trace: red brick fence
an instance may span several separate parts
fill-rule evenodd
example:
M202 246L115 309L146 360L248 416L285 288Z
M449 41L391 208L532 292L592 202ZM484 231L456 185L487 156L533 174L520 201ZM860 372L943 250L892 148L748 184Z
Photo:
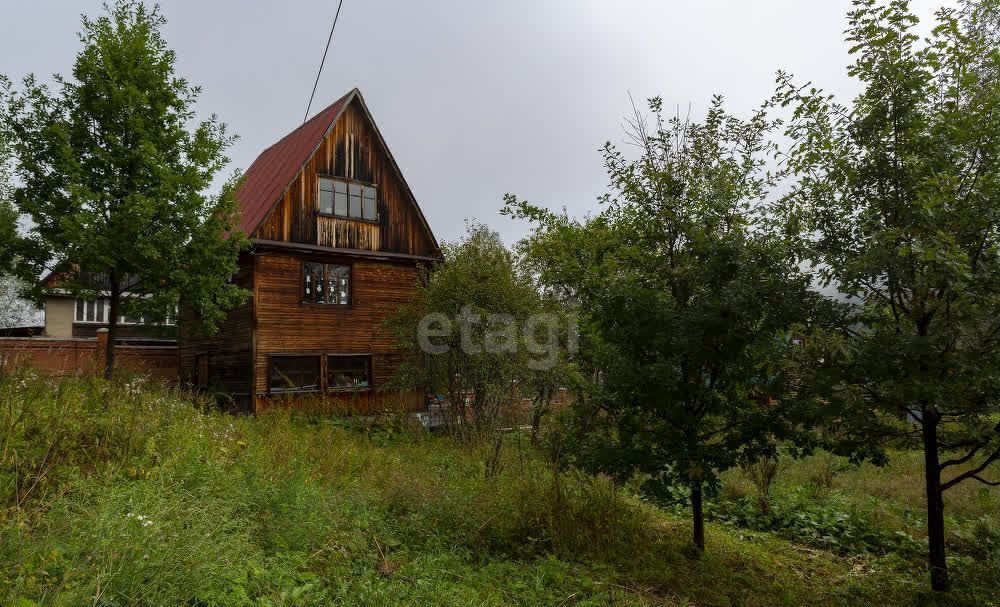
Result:
M42 373L58 376L68 376L98 373L104 364L104 355L107 332L98 332L97 339L32 337L26 338L0 337L0 371L27 364ZM170 342L159 344L152 342L125 342L117 343L115 350L116 367L167 381L177 381L179 371L177 346Z

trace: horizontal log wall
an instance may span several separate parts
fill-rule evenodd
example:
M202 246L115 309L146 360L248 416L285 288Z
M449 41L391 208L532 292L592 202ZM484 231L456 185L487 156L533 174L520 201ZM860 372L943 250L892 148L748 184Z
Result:
M152 339L163 339L176 340L177 336L176 326L132 325L119 324L117 328L117 334L120 339L126 339L130 338L141 339L145 338ZM108 328L107 323L73 323L72 338L95 338L100 328Z
M425 394L421 391L376 390L347 394L310 394L264 395L258 396L256 411L260 412L277 408L290 408L305 412L328 416L375 415L385 413L421 411L426 408Z
M240 268L233 282L251 293L246 302L240 306L229 311L215 334L206 334L195 329L191 310L183 308L183 318L180 327L179 350L180 379L183 383L192 385L196 383L198 355L206 355L208 364L208 385L212 388L219 388L231 394L251 395L252 391L252 347L254 319L253 314L253 256L244 253L240 259Z
M292 254L273 253L257 255L255 277L255 381L257 395L268 397L268 355L285 353L318 354L370 354L372 358L372 382L374 390L330 397L343 401L353 400L358 409L372 410L380 408L392 394L378 394L394 373L403 356L395 347L395 341L383 328L383 322L391 313L410 302L415 292L419 274L418 267L410 264L338 259L332 256L304 257ZM307 261L351 264L351 306L302 303L302 262ZM422 407L422 397L410 395L403 398L410 404L416 399ZM271 406L264 400L260 400L257 409Z
M176 382L178 378L178 351L177 346L135 346L118 344L115 349L116 357L116 368L138 373L170 383Z

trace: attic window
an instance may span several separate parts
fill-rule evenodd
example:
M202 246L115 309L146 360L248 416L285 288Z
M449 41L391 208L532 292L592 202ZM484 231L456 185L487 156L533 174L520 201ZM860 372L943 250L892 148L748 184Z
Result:
M319 178L319 213L324 215L371 221L377 221L377 189L374 185L327 178Z

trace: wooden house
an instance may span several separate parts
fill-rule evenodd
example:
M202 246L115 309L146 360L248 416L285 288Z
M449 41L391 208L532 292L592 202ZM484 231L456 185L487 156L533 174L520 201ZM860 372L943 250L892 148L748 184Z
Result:
M241 209L241 229L250 237L251 249L240 257L240 269L234 281L252 293L245 305L231 311L215 336L198 335L181 322L178 342L181 380L201 388L211 388L231 394L239 405L255 412L277 402L315 399L349 400L357 411L371 411L393 404L415 408L423 405L423 394L382 390L402 357L381 325L388 314L410 300L420 277L420 267L440 260L439 245L359 92L356 88L261 153L248 170L236 197Z

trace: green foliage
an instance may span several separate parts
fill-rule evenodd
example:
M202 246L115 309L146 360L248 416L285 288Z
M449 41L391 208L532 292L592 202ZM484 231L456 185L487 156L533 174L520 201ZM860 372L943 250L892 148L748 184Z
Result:
M451 409L449 419L453 430L480 433L495 426L502 408L523 396L536 398L543 407L557 390L573 382L573 370L565 358L568 322L562 309L545 298L530 274L523 269L496 233L481 225L470 225L465 239L442 246L444 261L425 276L413 301L393 314L386 323L401 347L410 353L393 380L396 385L425 388L432 393L446 395Z
M745 498L735 501L727 501L711 504L706 510L706 518L718 521L741 528L772 532L779 536L798 543L831 550L845 554L875 553L880 554L893 553L911 559L924 553L926 546L905 532L885 530L869 516L856 511L844 511L836 507L813 504L803 497L809 493L803 492L784 496L773 503L766 513L762 512L755 502Z
M0 276L12 271L15 257L15 244L17 240L17 213L11 201L13 185L11 178L10 145L9 141L10 135L0 120ZM7 87L7 80L0 74L0 92Z
M530 450L528 436L509 434L502 474L486 480L474 445L389 429L393 425L360 426L280 410L256 417L234 417L212 411L207 404L135 379L113 383L84 379L49 382L22 370L0 379L0 603L18 605L332 605L550 605L562 602L580 605L718 604L773 605L913 604L912 565L876 560L849 563L819 551L802 552L790 543L710 524L713 554L694 562L683 556L685 541L680 521L636 500L611 481L574 472L554 473L550 464ZM988 573L972 562L959 573L986 593Z
M772 231L758 209L775 180L764 168L774 147L768 138L774 127L760 111L745 122L728 114L717 96L702 124L664 119L659 99L650 100L653 127L647 128L645 118L636 118L633 137L642 154L633 161L608 143L603 150L613 192L603 213L580 223L508 197L507 213L536 222L539 231L521 247L545 286L580 307L584 366L591 370L595 387L593 398L579 406L575 433L564 441L568 462L601 469L623 478L639 470L652 476L647 483L688 483L698 497L703 485L714 486L719 472L774 450L775 440L792 429L784 402L771 403L770 397L782 397L791 378L783 371L794 325L807 319L815 299L780 233ZM613 431L594 434L594 425L611 423Z
M967 479L994 482L984 475L1000 457L1000 320L1000 82L994 77L1000 64L1000 46L984 18L995 17L996 3L966 4L965 15L949 8L938 11L934 32L923 42L913 31L918 21L904 1L856 0L847 34L855 60L848 73L862 82L863 92L846 106L816 88L795 85L789 75L780 74L777 101L792 111L786 134L795 142L787 160L798 181L778 209L790 229L803 233L804 253L826 285L833 285L852 300L840 324L812 341L808 373L816 405L832 419L836 448L857 458L883 459L886 438L912 437L922 441L926 457L932 578L935 589L947 587L942 492ZM977 465L946 481L942 471L972 461ZM941 462L942 453L961 449L953 459Z
M17 215L30 220L28 233L14 243L20 275L32 286L47 268L63 272L62 286L77 294L94 295L104 281L111 300L112 338L118 314L140 315L160 321L175 310L182 296L209 328L214 327L226 309L242 301L246 293L228 282L236 268L237 254L247 241L238 231L237 208L232 197L235 178L214 198L205 193L228 160L223 153L235 139L215 117L197 123L194 106L200 91L175 73L176 57L162 36L165 20L158 9L134 0L119 0L97 19L84 18L80 37L82 48L74 62L71 80L56 76L54 91L29 75L18 90L5 83L1 131L9 136L17 184L12 195ZM39 299L43 294L36 286L31 295Z

